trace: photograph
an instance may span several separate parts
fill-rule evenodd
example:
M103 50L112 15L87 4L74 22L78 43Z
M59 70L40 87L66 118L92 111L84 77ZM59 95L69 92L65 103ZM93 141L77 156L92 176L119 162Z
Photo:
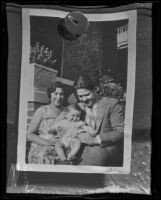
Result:
M129 174L131 166L132 136L133 117L135 88L136 52L136 38L137 12L136 10L108 13L84 13L76 11L70 12L54 9L44 9L22 8L22 52L20 82L18 128L17 159L16 168L19 171L54 172L89 173L114 174Z

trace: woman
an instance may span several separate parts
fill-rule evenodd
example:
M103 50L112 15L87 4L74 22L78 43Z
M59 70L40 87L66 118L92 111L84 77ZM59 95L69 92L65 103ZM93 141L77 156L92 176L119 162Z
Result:
M53 135L52 128L54 124L54 123L62 117L64 109L64 88L62 83L58 82L51 84L47 91L47 94L50 99L50 103L47 105L42 106L37 109L34 114L31 123L27 132L27 141L33 142L31 144L31 145L28 156L28 162L34 164L54 164L55 162L55 156L54 146L56 142L61 136L56 134L49 141L49 139L52 133Z

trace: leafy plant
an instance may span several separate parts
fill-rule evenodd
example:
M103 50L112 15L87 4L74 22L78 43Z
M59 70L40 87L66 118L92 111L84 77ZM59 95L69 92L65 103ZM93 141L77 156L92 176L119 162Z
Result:
M43 65L48 67L53 68L55 64L58 61L54 58L53 54L53 50L50 49L44 45L40 45L39 41L38 43L37 41L36 43L32 48L31 46L30 55L30 63L35 63Z
M125 111L126 99L125 92L122 86L121 87L121 83L118 82L117 83L115 79L110 76L106 74L104 75L100 78L99 87L99 93L102 97L103 96L111 98L115 98L119 100L119 105L120 103L123 112L125 115Z
M116 82L113 78L106 74L104 75L100 78L99 87L99 91L101 96L111 97L112 98L116 98L120 100L120 99L124 99L124 92L123 88L120 83L116 83Z

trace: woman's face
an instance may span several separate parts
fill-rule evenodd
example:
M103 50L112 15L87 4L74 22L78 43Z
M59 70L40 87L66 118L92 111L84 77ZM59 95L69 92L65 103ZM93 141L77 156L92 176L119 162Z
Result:
M80 101L84 103L84 105L88 107L92 107L95 101L96 101L97 95L95 91L92 91L88 89L79 89L77 90L77 94L78 96Z
M52 92L51 95L51 103L53 104L57 107L58 107L62 106L64 99L64 92L62 88L56 88L55 92Z

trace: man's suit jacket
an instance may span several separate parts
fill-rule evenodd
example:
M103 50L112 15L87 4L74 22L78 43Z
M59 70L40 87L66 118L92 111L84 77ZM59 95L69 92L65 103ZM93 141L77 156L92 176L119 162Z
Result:
M96 129L101 139L101 145L93 146L91 146L85 145L81 153L81 160L79 164L82 165L106 166L122 166L123 158L123 150L124 120L124 116L121 107L118 103L118 100L113 98L99 97L98 100L97 108ZM85 107L83 103L78 103L81 108L84 114L85 114Z

